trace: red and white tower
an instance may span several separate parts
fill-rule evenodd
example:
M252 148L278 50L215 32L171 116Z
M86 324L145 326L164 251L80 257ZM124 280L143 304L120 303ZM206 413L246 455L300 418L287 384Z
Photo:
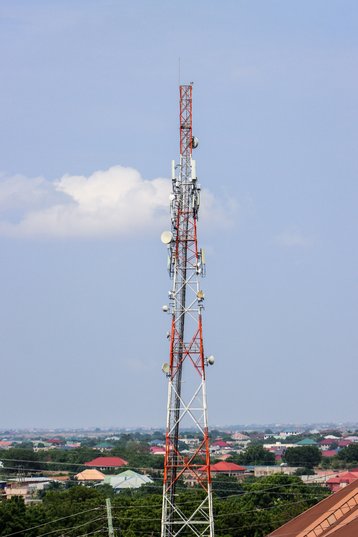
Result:
M201 188L197 180L195 162L192 158L192 150L196 148L199 142L192 134L192 84L180 86L180 160L178 165L172 164L172 192L170 196L171 230L163 232L161 239L168 247L168 269L173 282L169 297L169 304L163 307L171 316L169 363L163 364L163 370L168 379L168 393L162 515L161 537L171 537L192 535L210 537L214 537L214 527L212 501L206 391L206 367L214 362L213 356L205 358L203 341L202 318L204 295L200 285L200 281L205 272L204 252L198 248L197 237L197 226ZM191 502L189 507L176 502L178 485L185 480L193 481L200 491ZM190 431L195 440L195 447L190 451L182 449L184 438L183 431Z

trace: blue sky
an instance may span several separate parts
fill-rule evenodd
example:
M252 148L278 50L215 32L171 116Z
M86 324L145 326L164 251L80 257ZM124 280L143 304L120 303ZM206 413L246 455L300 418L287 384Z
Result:
M165 336L170 320L160 311L171 285L166 270L166 252L159 240L160 232L169 226L168 183L171 159L178 159L178 60L180 56L182 82L194 81L194 131L201 143L196 155L198 175L205 191L199 227L200 242L207 252L205 339L207 353L217 357L208 379L209 421L214 424L327 421L345 421L357 419L357 259L358 7L355 1L329 0L173 1L46 1L2 0L0 8L1 81L0 164L0 318L2 393L0 427L63 426L165 426L166 384L160 368L169 353Z

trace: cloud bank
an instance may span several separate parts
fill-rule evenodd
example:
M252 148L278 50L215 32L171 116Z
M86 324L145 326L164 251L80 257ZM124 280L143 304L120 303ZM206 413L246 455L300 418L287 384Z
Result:
M165 228L169 226L169 208L170 180L163 178L145 180L136 169L129 167L115 166L103 171L97 171L87 177L83 176L65 175L56 181L50 181L43 178L28 178L19 175L13 176L0 175L0 235L10 237L88 237L123 236ZM209 192L205 192L202 216L210 214L210 220L227 224L227 211Z

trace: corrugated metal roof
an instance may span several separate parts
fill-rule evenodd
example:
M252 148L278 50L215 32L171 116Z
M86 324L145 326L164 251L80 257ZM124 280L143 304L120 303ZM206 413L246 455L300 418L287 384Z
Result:
M131 470L124 471L120 474L111 476L105 476L104 483L111 485L114 489L119 490L127 488L138 488L145 484L152 483L154 482L149 476L145 475L139 474Z
M358 537L358 480L355 481L320 502L300 515L271 533L266 537L283 537L289 535L293 537L311 537L315 536L326 537Z

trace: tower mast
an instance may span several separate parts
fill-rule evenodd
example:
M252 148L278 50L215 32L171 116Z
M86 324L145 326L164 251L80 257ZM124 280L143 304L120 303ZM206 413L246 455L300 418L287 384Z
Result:
M213 357L205 358L204 353L202 325L202 317L204 294L200 286L200 280L205 271L205 261L203 251L197 247L197 225L200 200L200 186L197 180L195 162L192 158L192 151L199 144L192 132L192 84L180 86L180 160L178 165L172 164L172 192L170 196L171 230L162 233L162 241L168 246L168 268L172 281L172 287L169 293L169 305L162 308L171 315L169 364L163 364L163 370L168 378L168 393L164 471L161 537L170 537L195 535L199 537L214 537L214 527L212 501L206 391L206 366L213 363ZM186 480L198 486L201 492L196 494L189 510L176 502L178 484ZM194 431L196 442L194 451L187 453L182 450L185 429Z

